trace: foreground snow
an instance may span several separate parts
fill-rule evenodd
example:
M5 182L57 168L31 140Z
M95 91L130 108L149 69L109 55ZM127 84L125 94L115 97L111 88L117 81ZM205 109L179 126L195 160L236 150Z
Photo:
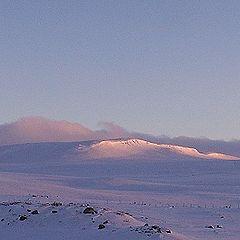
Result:
M178 240L201 239L238 239L240 232L238 219L240 213L240 209L222 208L204 208L191 206L172 206L154 205L134 202L124 203L111 202L79 203L60 202L58 197L54 198L58 201L51 201L55 199L47 195L43 196L32 195L24 198L20 201L5 201L0 203L0 226L1 238L6 240L15 239L34 239L38 240L47 239L99 239L167 239ZM93 212L84 213L87 209L94 210Z
M0 225L1 238L6 239L50 239L54 238L61 239L154 239L165 238L163 237L169 235L170 239L175 239L176 234L169 229L155 225L150 225L146 223L147 217L136 218L127 212L115 210L108 208L104 208L94 205L75 203L49 202L45 200L50 197L32 195L33 197L24 201L4 202L0 203L1 220ZM45 199L38 201L35 200L36 197L45 198Z

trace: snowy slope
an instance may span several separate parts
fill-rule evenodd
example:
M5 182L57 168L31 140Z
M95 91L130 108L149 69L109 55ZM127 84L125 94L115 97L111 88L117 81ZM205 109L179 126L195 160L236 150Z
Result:
M40 143L4 146L0 147L0 236L6 239L33 239L40 240L57 238L73 240L98 239L182 239L235 240L239 239L240 195L240 161L233 156L214 153L200 153L195 149L172 145L157 144L137 139L113 140L64 143ZM83 204L88 204L97 208L97 214L86 217L83 213ZM26 210L30 208L39 210L39 215L33 215ZM99 231L98 225L108 220L105 227ZM57 207L51 205L55 200L64 204ZM27 220L19 221L19 215L27 215ZM161 229L161 233L154 230L154 224ZM56 214L51 213L53 209L57 210ZM171 234L165 231L171 229Z

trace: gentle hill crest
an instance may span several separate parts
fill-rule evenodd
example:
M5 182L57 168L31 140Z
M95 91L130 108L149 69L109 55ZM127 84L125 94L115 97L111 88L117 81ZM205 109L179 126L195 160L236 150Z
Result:
M94 158L118 158L138 156L144 157L151 156L155 155L155 157L160 157L164 155L165 156L168 154L172 154L191 157L195 158L210 159L233 160L239 160L239 158L237 157L221 153L200 153L196 148L185 147L177 145L163 144L159 144L140 139L118 139L116 140L104 140L93 144L89 146L84 145L80 144L78 148L79 153L85 154L89 157Z

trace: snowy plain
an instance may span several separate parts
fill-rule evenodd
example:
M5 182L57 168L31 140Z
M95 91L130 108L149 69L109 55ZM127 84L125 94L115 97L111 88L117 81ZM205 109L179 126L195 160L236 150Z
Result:
M157 144L137 139L123 140L95 141L65 143L43 143L0 146L0 233L1 239L71 239L177 239L223 239L236 240L240 238L240 162L238 157L215 153L200 153L195 149L178 146ZM92 207L97 211L92 214L83 214L86 207ZM20 216L26 216L25 220L21 221ZM32 214L33 210L38 210L38 214ZM105 227L98 229L101 224Z

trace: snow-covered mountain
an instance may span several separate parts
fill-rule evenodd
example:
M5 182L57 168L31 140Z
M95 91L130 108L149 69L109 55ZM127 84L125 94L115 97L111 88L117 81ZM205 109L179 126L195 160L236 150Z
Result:
M140 158L148 158L150 157L156 159L178 157L187 156L185 157L208 159L235 160L240 159L237 157L221 153L200 153L197 149L193 148L180 146L176 145L162 144L158 144L139 139L128 139L126 140L106 140L95 143L88 146L80 144L78 148L79 153L88 157L89 158L125 158L129 157Z
M27 162L31 163L39 160L43 161L54 162L54 160L59 161L62 159L67 160L76 159L80 160L107 159L139 159L152 160L150 159L159 160L175 160L192 158L205 159L235 160L239 160L240 158L222 153L203 153L194 148L175 145L153 143L145 140L137 139L118 139L116 140L90 141L65 143L61 142L51 143L35 143L15 145L3 146L0 147L0 160L9 162L10 161Z

